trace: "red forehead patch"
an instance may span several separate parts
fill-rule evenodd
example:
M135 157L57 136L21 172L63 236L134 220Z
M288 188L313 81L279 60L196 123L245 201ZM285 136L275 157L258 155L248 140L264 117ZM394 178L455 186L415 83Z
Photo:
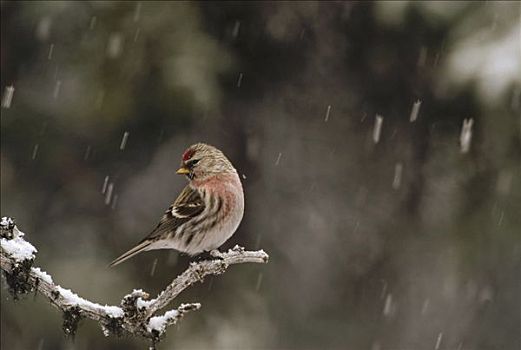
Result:
M182 158L184 162L188 160L195 154L195 150L191 149L187 149L183 154Z

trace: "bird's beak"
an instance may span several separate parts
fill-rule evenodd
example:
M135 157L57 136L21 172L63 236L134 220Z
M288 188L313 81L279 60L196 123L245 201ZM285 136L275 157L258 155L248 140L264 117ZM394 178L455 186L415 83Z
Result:
M187 167L183 166L177 170L176 173L181 175L185 175L190 173L190 171Z

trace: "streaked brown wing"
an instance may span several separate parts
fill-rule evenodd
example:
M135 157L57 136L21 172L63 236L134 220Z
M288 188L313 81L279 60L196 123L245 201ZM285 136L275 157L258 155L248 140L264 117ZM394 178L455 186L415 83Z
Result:
M164 214L156 228L142 241L154 240L164 235L175 232L178 227L202 213L205 207L205 205L198 191L194 190L189 186L187 185L183 190L175 201Z

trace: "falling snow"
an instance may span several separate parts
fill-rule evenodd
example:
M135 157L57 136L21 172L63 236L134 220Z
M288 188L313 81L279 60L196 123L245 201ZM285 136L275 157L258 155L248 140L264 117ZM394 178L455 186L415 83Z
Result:
M129 132L127 131L125 131L122 138L120 145L120 150L124 150L126 146L129 135Z
M86 161L89 157L91 153L91 147L89 144L89 147L88 145L84 154L84 158L82 158Z
M208 291L212 290L215 278L214 279L212 275L209 279L208 287Z
M51 18L49 17L45 17L41 18L37 25L36 30L36 36L40 41L44 41L48 39L49 38L52 22Z
M373 140L376 145L379 142L381 133L381 130L383 122L383 117L380 115L376 115L375 120L375 122L373 132Z
M469 119L464 119L462 126L460 137L460 141L461 153L466 153L470 150L472 135L473 119L471 118Z
M504 196L509 194L511 191L513 176L512 172L510 171L504 170L499 173L499 174L496 187L497 191L497 193Z
M331 110L331 105L328 105L327 107L326 114L324 120L324 122L328 122Z
M240 21L235 21L235 22L232 32L232 36L235 38L237 38L239 34L241 23Z
M262 234L258 234L254 245L254 249L258 250L260 246L262 236L260 235Z
M139 1L136 5L136 7L134 13L133 21L136 22L138 22L140 18L141 13L142 3L140 2Z
M155 273L158 260L157 258L155 259L154 259L150 273L150 276L154 276Z
M500 43L512 19L492 2L482 9L449 11L440 6L416 6L414 26L407 20L411 11L406 9L394 30L380 18L362 22L356 31L346 31L343 16L351 21L360 11L345 13L358 4L351 4L332 22L311 10L269 7L253 18L246 8L223 13L222 20L206 22L208 14L217 15L221 9L195 11L192 7L161 13L144 1L132 2L124 12L99 5L81 9L68 6L28 11L29 5L12 7L16 26L7 30L6 50L13 69L7 73L1 101L2 117L6 140L14 139L24 123L30 128L22 143L6 145L5 159L5 188L14 195L24 169L45 168L72 178L75 182L60 186L68 195L71 188L90 190L105 210L100 214L114 216L131 226L142 216L143 207L154 208L178 183L150 189L146 186L171 164L157 166L156 154L169 154L175 146L197 133L203 140L215 121L196 108L204 104L183 101L207 93L206 110L223 104L225 112L249 117L222 119L241 140L226 140L230 145L259 144L257 152L238 149L232 156L245 152L248 163L260 165L250 172L250 221L266 223L250 234L255 250L277 239L289 247L287 262L320 248L307 280L296 281L312 288L317 280L343 282L331 288L355 288L376 276L373 271L389 273L376 277L374 290L358 311L372 313L392 327L362 342L374 350L383 350L408 337L424 349L463 349L462 330L442 328L451 314L465 315L476 313L470 302L500 304L501 289L513 288L505 282L481 285L450 277L462 263L469 264L458 249L455 263L442 254L454 246L451 230L425 236L441 217L443 226L459 228L456 235L472 237L474 228L489 227L493 252L505 250L500 266L487 266L494 282L494 272L511 269L507 254L519 257L519 247L512 247L511 232L515 232L519 170L515 151L521 131L521 88L511 73L519 71L508 50L486 44L491 31L493 44ZM405 197L420 219L415 226L415 236L434 240L421 253L404 256L400 250L388 250L387 235L408 247L409 232L397 224L410 222L397 215ZM470 25L462 29L451 19L432 40L424 36L428 30L413 31L412 40L403 24L414 28L459 12L468 16ZM36 250L15 227L15 238L1 240L1 247L19 262L35 257ZM471 183L477 172L491 189L473 216L453 216L454 210L472 204ZM95 304L62 287L56 288L70 305L88 305L120 318L123 309ZM161 332L181 311L174 310L148 320L147 329ZM245 278L256 291L278 281L275 274L263 282L263 271ZM28 50L16 50L18 33L27 33L35 45ZM192 114L210 125L194 134L178 121L194 127L205 124L187 123ZM355 41L365 28L377 34L366 48ZM68 206L54 202L51 217L69 217ZM26 214L18 197L11 194L15 215L35 214L28 209ZM183 256L173 250L161 264L185 263ZM466 53L455 71L447 68L458 50ZM52 283L51 275L34 266L31 270L41 281ZM140 150L146 155L122 167L122 157L127 162L131 151ZM457 287L440 297L438 288L448 279ZM464 251L488 252L471 240L466 240ZM107 172L99 194L100 175L93 186L87 182L103 169ZM158 258L144 268L154 277L158 266ZM266 334L259 332L259 344L252 336L251 346L263 347ZM505 335L497 324L486 340ZM310 214L320 230L299 221ZM44 339L31 339L31 346L44 349ZM146 309L152 301L138 298L136 306ZM326 305L347 302L327 295ZM485 97L492 90L502 97L492 102ZM319 305L306 305L295 299L304 313ZM390 261L382 269L373 269L383 257ZM223 76L231 79L228 89L220 89ZM251 104L233 100L247 93ZM401 6L410 6L407 1L383 15L384 20ZM382 131L384 116L363 111L377 111L386 116L386 129ZM280 276L280 281L291 283L295 276ZM355 266L358 271L332 280ZM486 30L472 32L474 21ZM345 249L345 264L335 264ZM325 266L341 268L322 275ZM49 166L63 159L64 169ZM142 135L142 125L156 128ZM293 300L290 289L282 300ZM422 282L409 286L412 276ZM47 337L45 349L56 342ZM474 343L472 326L467 342ZM210 133L218 144L219 131ZM488 19L482 24L474 12ZM375 90L371 85L375 80L382 83ZM483 263L477 262L474 270L481 271ZM503 80L509 89L501 95ZM479 281L491 283L488 274ZM514 40L518 39L518 28L514 26ZM51 172L42 178L57 179ZM458 287L464 287L462 303ZM328 315L332 321L343 315ZM133 117L154 119L132 121ZM265 178L257 179L259 168ZM142 140L154 139L149 146ZM77 122L81 130L71 129ZM447 304L455 308L446 313ZM253 24L262 23L262 31Z
M35 146L33 148L32 156L32 160L35 160L37 156L39 148L39 144L35 144Z
M381 347L379 342L378 341L374 341L371 347L371 350L381 350Z
M89 29L92 30L95 28L97 20L97 17L96 16L92 16L89 25Z
M53 55L54 49L54 44L50 44L47 58L49 59L47 60L51 60Z
M393 298L392 294L388 293L386 297L384 306L383 311L383 315L387 317L391 316L393 312Z
M137 42L137 41L139 37L141 32L141 28L138 27L135 32L133 40L134 43Z
M386 295L388 285L387 281L383 280L382 282L383 282L382 290L380 294L380 299L384 299ZM358 221L356 227L357 229L358 227Z
M116 32L111 34L108 40L106 53L107 51L107 56L112 59L119 57L121 55L123 48L123 37L121 33Z
M394 176L392 184L393 189L399 189L401 184L402 174L403 167L402 163L396 163L395 166Z
M417 101L413 103L412 109L410 115L410 119L409 117L410 122L413 122L417 120L419 112L422 102L421 100L417 100Z
M111 207L112 210L115 210L118 202L118 194L114 194Z
M104 193L106 192L109 180L109 176L106 176L104 180L104 181L101 191L102 194L106 194Z
M275 162L275 166L278 166L280 162L282 155L282 153L279 153Z
M438 350L440 347L442 341L443 335L443 334L441 331L438 335L436 342L435 349L436 350Z
M262 283L263 278L263 274L262 273L258 273L260 274L258 275L255 289L257 291L259 291L260 288Z
M15 89L13 85L9 85L11 86L6 86L2 99L2 107L7 109L11 107L11 105L14 94Z
M428 298L426 299L425 299L422 305L421 312L422 315L426 314L428 310L430 303L430 299Z
M111 201L114 188L114 184L113 183L109 183L107 187L105 199L105 204L108 205L109 205Z
M53 94L53 98L56 100L59 96L61 88L62 82L61 80L57 80L54 87Z

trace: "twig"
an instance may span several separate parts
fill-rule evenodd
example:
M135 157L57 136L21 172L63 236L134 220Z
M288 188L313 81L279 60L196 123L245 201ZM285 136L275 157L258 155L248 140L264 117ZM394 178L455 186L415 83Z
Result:
M162 315L157 315L158 311L164 308L169 304L184 290L198 281L202 282L205 276L223 274L230 265L245 263L267 263L269 256L263 251L246 251L241 247L237 246L225 253L213 252L217 259L191 263L187 270L177 277L154 299L148 301L149 295L141 290L135 290L123 298L120 306L103 306L80 297L71 291L61 287L53 282L52 277L38 267L32 267L37 250L28 242L23 239L24 234L18 230L12 218L2 218L0 225L0 264L6 278L9 290L15 299L20 294L36 291L43 295L57 308L63 312L64 319L63 328L66 334L74 335L80 320L86 318L97 321L101 326L103 333L107 336L111 334L119 335L126 334L143 337L151 340L154 346L165 333L168 326L177 323L186 313L199 309L202 305L198 303L181 304L177 309L171 310Z
M172 281L158 296L158 297L150 302L146 315L150 316L167 305L181 293L185 289L198 281L202 282L205 276L210 275L218 275L224 273L230 265L244 263L267 263L269 257L263 250L257 251L245 251L243 247L236 246L225 253L219 253L217 260L208 260L190 264L190 267Z

